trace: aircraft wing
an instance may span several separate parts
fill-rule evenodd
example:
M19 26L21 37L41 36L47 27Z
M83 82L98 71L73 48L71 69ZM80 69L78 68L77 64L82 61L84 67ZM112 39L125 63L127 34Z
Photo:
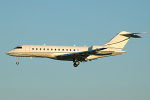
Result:
M94 54L98 51L100 51L108 48L99 48L97 49L96 49L88 51L78 52L69 54L61 55L57 56L57 59L67 59L74 60L72 59L76 58L80 61L84 61L86 57L88 57L90 55Z

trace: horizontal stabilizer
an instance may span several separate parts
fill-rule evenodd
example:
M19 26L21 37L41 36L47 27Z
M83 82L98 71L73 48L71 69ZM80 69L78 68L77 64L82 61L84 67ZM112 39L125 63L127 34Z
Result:
M120 35L128 37L139 38L140 38L142 37L136 34L142 34L147 32L135 33L126 32L125 34L120 34Z

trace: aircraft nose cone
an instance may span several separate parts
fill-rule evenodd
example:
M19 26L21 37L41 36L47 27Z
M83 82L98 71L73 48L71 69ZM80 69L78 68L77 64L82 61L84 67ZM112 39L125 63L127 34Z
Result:
M10 55L11 53L11 51L6 52L7 55Z
M15 50L11 50L5 53L8 55L13 56L14 56Z
M8 55L11 53L7 52L5 53Z

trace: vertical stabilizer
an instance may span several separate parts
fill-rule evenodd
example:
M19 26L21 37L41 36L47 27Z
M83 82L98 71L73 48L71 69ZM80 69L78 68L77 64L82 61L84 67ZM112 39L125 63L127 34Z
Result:
M110 47L112 47L116 49L121 49L122 50L130 38L131 37L130 33L131 34L130 32L123 31L118 34L110 41L106 44L105 45L105 46Z

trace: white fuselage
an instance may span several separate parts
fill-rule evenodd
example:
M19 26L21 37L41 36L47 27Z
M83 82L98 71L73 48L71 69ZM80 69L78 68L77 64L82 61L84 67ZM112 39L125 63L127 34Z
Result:
M19 46L8 52L6 53L9 55L17 57L41 57L54 59L59 60L65 60L72 61L73 59L68 58L62 59L58 59L57 56L62 55L75 53L79 52L88 51L94 49L104 47L102 46L94 46L88 47L72 46L55 46L39 45L23 45ZM90 60L102 57L111 56L126 53L123 51L115 51L112 49L105 49L107 50L103 50L99 52L96 53L98 54L88 56L85 60L86 62L86 60Z

